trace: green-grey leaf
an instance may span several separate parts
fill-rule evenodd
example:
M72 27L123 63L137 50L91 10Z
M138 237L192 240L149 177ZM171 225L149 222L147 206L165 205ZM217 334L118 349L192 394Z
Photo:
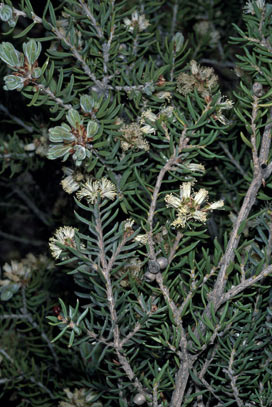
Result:
M2 287L1 288L0 293L1 291L0 299L3 301L7 301L19 290L20 286L21 285L17 283L13 283Z
M182 33L181 32L177 32L174 36L172 42L173 40L173 44L174 42L176 52L179 52L181 49L183 45L184 41L184 37Z
M41 52L41 43L39 42L37 42L33 39L32 39L26 43L23 43L23 51L30 65L33 65L34 63L38 58Z
M53 142L63 142L64 140L68 141L72 141L75 140L75 136L71 133L71 130L69 126L64 124L61 126L57 126L53 128L49 129L49 140Z
M17 51L11 43L7 42L2 42L0 45L0 59L12 67L16 67L17 68L23 66L24 61L23 56L20 52Z
M14 90L16 89L21 90L24 86L24 78L13 75L8 75L4 77L5 84L4 89L5 90Z
M36 68L34 68L32 72L32 77L36 79L38 79L42 74L42 69L38 67Z
M73 155L73 159L76 161L81 161L85 159L86 157L86 151L85 147L84 147L80 145L77 145L73 148L75 149L75 153Z
M12 8L7 5L3 5L0 10L0 18L1 20L6 22L12 18Z
M71 146L60 145L56 144L57 145L50 145L49 148L48 153L47 155L48 159L53 160L61 157L70 152Z
M97 132L99 127L98 123L94 121L93 122L92 120L88 122L87 127L87 138L94 136Z
M17 21L13 19L9 19L8 22L7 22L10 27L15 27L16 25L16 23Z
M82 119L78 112L74 109L70 109L68 112L68 115L67 113L66 118L70 125L74 128L76 128L78 124L81 124L82 120Z
M82 95L80 98L80 105L83 111L87 113L90 113L93 109L95 102L95 100L89 95Z

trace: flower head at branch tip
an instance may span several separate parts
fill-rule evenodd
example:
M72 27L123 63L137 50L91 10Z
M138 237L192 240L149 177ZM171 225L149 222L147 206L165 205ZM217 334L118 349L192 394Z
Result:
M131 230L135 221L132 218L128 218L128 219L124 221L124 230L127 231L127 230Z
M250 0L249 2L248 0L243 9L244 13L247 14L255 15L254 5L253 7L253 5L254 1ZM256 0L255 3L257 8L260 10L263 10L265 8L266 4L265 5L265 0Z
M144 245L147 244L148 240L148 235L146 234L139 234L133 239L137 242Z
M76 248L75 237L75 233L78 229L68 226L64 226L56 230L54 236L49 239L49 247L52 255L55 259L59 259L63 254L64 250L56 244L59 243L68 247Z
M140 14L136 11L134 11L131 16L131 19L127 18L128 17L124 18L124 23L127 28L129 32L134 32L134 30L141 32L145 30L150 24L149 22L144 15L138 15Z
M143 124L144 124L146 119L151 122L155 122L157 119L157 115L150 110L152 109L148 109L148 110L142 112L141 117L140 123Z
M211 95L213 88L215 88L218 82L218 78L215 74L213 68L209 67L202 67L195 62L193 59L190 63L191 74L185 73L180 73L177 78L177 91L185 96L192 92L196 89L204 99Z
M3 267L3 271L4 271L3 275L6 279L0 280L0 286L10 285L8 284L15 283L20 284L28 279L31 273L31 267L25 265L23 261L19 262L15 260L11 260L10 265L9 263L5 263Z
M102 199L106 198L107 199L114 200L117 194L116 186L110 181L106 178L104 176L101 180L97 180L93 181L94 180L89 179L84 183L83 183L81 188L77 193L77 197L80 201L84 197L88 202L89 203L93 204L97 201L98 197L102 198Z
M121 142L121 147L123 151L126 151L130 149L142 149L146 151L150 150L149 149L149 145L147 141L145 140L144 135L145 133L138 123L132 123L124 126L120 129L122 133ZM144 130L150 133L150 129L152 133L154 129L150 126Z
M69 194L71 194L78 190L80 187L80 181L82 181L84 177L82 173L78 171L74 171L74 170L67 167L63 167L62 169L64 173L66 176L65 177L61 182L61 184L63 188L63 190Z
M165 201L168 207L174 208L177 212L177 218L172 222L172 226L176 227L180 227L184 228L189 220L192 219L205 223L207 219L207 212L216 209L218 209L224 206L223 200L218 201L213 203L209 203L201 208L201 206L206 200L208 196L208 191L202 188L197 192L192 194L191 188L193 184L190 182L184 182L180 187L180 198L172 194L167 194L165 197Z

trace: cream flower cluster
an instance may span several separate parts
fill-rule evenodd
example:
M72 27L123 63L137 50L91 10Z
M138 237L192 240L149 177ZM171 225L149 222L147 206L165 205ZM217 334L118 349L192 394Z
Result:
M244 13L247 14L255 15L255 9L254 11L253 1L247 1L243 9ZM256 0L255 4L259 10L263 10L264 9L266 5L265 0Z
M77 193L77 197L80 201L83 197L84 198L86 199L88 203L94 204L96 200L97 202L98 197L105 198L112 200L114 200L117 194L116 186L110 181L106 178L104 177L100 180L94 180L88 179L84 184L83 183L81 188Z
M134 32L135 28L136 29L140 32L144 31L150 24L144 15L138 15L140 14L136 11L134 11L131 16L131 19L127 18L128 17L124 18L124 23L127 28L129 32Z
M9 285L13 283L22 284L22 282L28 280L31 274L31 269L30 267L25 265L23 262L19 262L15 260L11 260L10 264L6 263L4 264L3 269L4 273L3 274L4 279L0 281L0 286L4 286Z
M52 255L55 259L59 259L60 257L65 258L63 255L64 254L64 250L56 244L59 243L68 247L76 248L75 237L75 233L77 229L74 228L69 226L65 226L58 229L57 229L54 235L54 236L49 239L49 247Z
M216 86L218 82L218 78L215 74L213 68L209 67L203 67L197 64L195 60L192 60L190 63L191 74L185 73L180 73L177 78L177 88L178 92L186 96L188 94L192 92L196 89L200 93L203 98L210 96L212 91Z
M176 227L180 227L184 228L186 224L190 219L194 219L201 222L206 222L208 212L213 210L218 209L224 206L223 200L218 201L213 203L209 203L201 208L201 206L207 199L208 195L208 191L204 189L201 189L197 192L192 194L192 182L184 182L180 187L180 197L175 196L172 194L168 194L165 196L165 200L167 207L171 207L177 209L177 218L172 222L172 226Z
M121 129L122 132L121 147L123 151L126 151L133 148L140 149L147 151L149 150L149 145L144 136L144 135L149 133L152 132L153 134L153 128L150 126L146 127L148 126L141 127L139 124L135 123L131 123L131 124L124 125Z
M63 167L62 169L65 176L61 182L61 184L63 188L63 190L69 194L71 194L78 190L80 187L80 182L83 180L84 176L80 171L76 171L72 169L67 167Z

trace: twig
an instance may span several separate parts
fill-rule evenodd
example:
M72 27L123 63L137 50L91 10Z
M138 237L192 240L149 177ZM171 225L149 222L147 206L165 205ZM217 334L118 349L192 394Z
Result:
M113 26L110 32L110 36L107 42L106 42L102 45L103 53L103 69L105 74L107 74L108 70L109 54L110 49L111 45L114 35L115 26L113 24Z
M18 117L10 113L8 109L2 104L0 104L0 110L3 112L15 122L26 130L30 133L33 133L35 127L27 125L25 122Z
M221 298L218 303L218 307L219 307L243 291L247 288L258 282L258 281L272 273L272 265L270 265L262 270L259 274L253 277L251 277L243 281L239 284L231 289L221 296Z
M113 265L122 249L127 241L129 236L125 233L123 237L117 248L108 261L106 259L105 249L102 225L101 221L100 208L98 204L95 209L95 213L96 229L98 236L98 244L100 251L101 271L105 280L106 289L108 305L111 317L113 336L114 340L113 342L113 346L118 358L118 360L124 371L137 390L142 393L146 393L145 389L139 380L134 373L130 364L126 356L122 355L122 348L119 328L117 315L115 301L113 291L112 283L110 273L112 269Z
M99 38L102 39L104 38L104 35L102 30L100 26L97 22L94 16L91 12L89 8L86 3L82 0L79 0L79 2L81 6L84 13L82 14L85 15L86 15L91 22L95 29Z
M178 4L178 0L175 0L175 2L173 6L173 11L171 25L170 37L174 37L173 36L175 32L177 16L179 6Z
M48 88L41 84L39 84L33 83L35 87L41 91L42 93L46 94L60 106L64 108L66 110L68 110L72 108L72 105L70 104L65 104L61 98L55 96L55 94Z
M238 389L236 385L236 381L238 376L234 376L232 366L233 366L234 358L236 350L234 349L232 349L229 361L228 369L223 369L223 373L224 371L228 376L230 378L232 391L238 407L242 407L245 405L239 396L239 393Z
M40 220L41 222L47 226L48 226L52 223L50 221L44 213L34 204L33 200L30 200L27 196L21 189L16 186L13 189L13 190L26 204Z
M179 244L180 241L183 236L183 235L179 230L176 235L174 243L172 247L171 248L170 253L168 257L168 263L169 265L172 261L178 248Z
M27 245L38 246L44 245L44 241L29 239L20 237L0 231L0 236L1 236L7 239L19 242Z
M21 375L17 377L17 380L28 379L33 383L34 383L50 396L51 399L55 399L55 398L51 391L44 385L40 382L36 380L33 376L29 377L26 377L24 373L21 370ZM14 364L14 361L8 354L5 350L1 348L0 351L1 354L12 364ZM0 383L5 383L13 379L1 379Z
M261 159L255 160L254 167L254 176L247 192L235 223L224 255L220 262L220 269L211 297L211 301L217 310L226 284L227 279L225 278L227 269L230 264L233 260L235 255L235 251L239 243L241 235L238 232L243 221L246 220L256 200L256 197L263 180L263 174L259 165L256 165L262 161ZM265 128L261 148L260 159L261 157L261 152L266 162L266 160L269 150L271 139L268 139L268 132L270 135L271 126L272 110L270 110L269 124ZM264 144L268 150L264 152ZM267 176L270 175L266 172Z
M224 143L220 142L219 143L219 144L224 151L226 155L230 158L231 163L236 167L243 177L247 176L246 175L245 171L243 169L240 165L239 163L233 156L230 152L228 148Z

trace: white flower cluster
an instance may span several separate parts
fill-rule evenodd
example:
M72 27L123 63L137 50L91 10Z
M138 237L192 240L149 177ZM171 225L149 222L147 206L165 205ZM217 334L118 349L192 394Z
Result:
M121 129L122 132L121 147L123 151L126 151L133 148L142 149L146 151L150 150L149 149L149 144L144 137L144 135L150 133L150 131L153 132L153 127L148 125L143 127L136 123L132 123L130 124L124 125Z
M243 9L244 13L247 14L255 15L254 5L253 7L253 5L254 1L250 0L249 2L248 0ZM261 10L263 10L265 8L266 4L265 5L265 0L256 0L255 2L258 9Z
M63 190L69 194L71 194L76 191L80 188L80 182L83 180L84 176L80 171L76 171L72 169L67 167L63 167L62 169L65 176L65 177L61 182L61 184L63 188Z
M191 74L185 73L180 73L177 78L177 91L186 96L186 95L192 92L196 89L200 93L203 98L207 98L210 97L212 91L216 86L218 82L218 78L215 74L213 68L209 67L203 67L197 64L195 60L190 61L190 66Z
M136 11L134 11L131 16L131 19L128 18L124 18L124 23L127 28L129 32L134 32L134 30L136 30L140 32L144 31L150 24L149 22L144 15L138 15L140 14Z
M224 206L223 200L218 201L213 203L209 203L201 209L201 205L206 201L208 195L208 191L204 189L200 189L197 193L192 194L192 182L184 182L180 187L180 197L175 196L172 194L168 194L165 196L165 200L167 207L171 207L177 209L177 218L172 222L172 226L176 227L180 227L184 228L186 224L190 219L194 219L201 222L206 222L207 218L207 212L216 209L218 209Z
M233 108L233 101L230 100L226 98L224 100L224 97L220 97L216 105L216 112L213 116L214 119L217 120L224 125L226 125L228 122L227 118L226 118L222 112L224 110L229 110Z
M49 247L52 255L55 259L59 259L61 256L63 260L66 257L62 255L64 254L64 250L60 247L59 247L57 243L59 243L68 247L76 248L75 239L75 233L77 229L74 228L69 226L65 226L58 229L57 229L54 235L54 236L49 239Z
M114 200L117 194L116 186L110 181L106 178L104 177L100 180L94 180L89 179L84 183L82 185L80 189L77 193L77 197L80 201L83 197L84 198L86 199L88 203L94 204L96 200L97 202L98 197L107 199Z
M3 267L3 271L4 271L3 275L4 279L0 281L0 286L5 286L9 285L13 283L22 284L22 282L28 280L31 274L31 269L29 265L24 264L24 262L19 262L15 260L11 260L10 265L9 263L5 263Z
M209 43L208 44L211 48L215 48L217 46L220 39L220 34L218 30L216 30L211 22L207 20L201 20L194 25L194 29L195 31L199 36L200 37L204 37L208 38Z

